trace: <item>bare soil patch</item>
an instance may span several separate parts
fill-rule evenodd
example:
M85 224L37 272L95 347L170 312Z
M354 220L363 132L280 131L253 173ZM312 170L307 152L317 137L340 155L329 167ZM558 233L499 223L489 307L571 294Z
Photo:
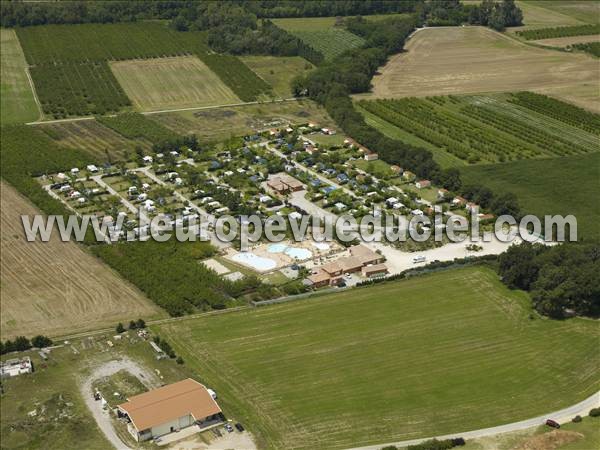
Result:
M553 431L546 433L530 437L520 444L512 449L515 450L555 450L565 445L583 438L584 436L580 433L572 431L554 430Z

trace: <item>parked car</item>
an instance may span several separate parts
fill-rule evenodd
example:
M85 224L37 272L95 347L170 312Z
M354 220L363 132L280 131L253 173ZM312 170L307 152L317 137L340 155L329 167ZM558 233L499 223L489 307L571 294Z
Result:
M560 424L554 420L550 419L547 419L545 423L546 425L551 427L554 428L558 429L560 428Z
M244 427L240 423L236 423L235 426L235 427L239 432L243 432L244 431Z
M234 431L233 427L228 423L226 423L224 427L225 427L226 430L230 433Z

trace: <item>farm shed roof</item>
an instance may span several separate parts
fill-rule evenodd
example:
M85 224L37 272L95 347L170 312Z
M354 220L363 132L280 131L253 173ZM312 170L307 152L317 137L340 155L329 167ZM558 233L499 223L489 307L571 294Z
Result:
M149 391L129 398L127 402L122 404L118 407L126 412L137 429L141 431L160 425L174 419L191 414L195 420L200 420L221 412L221 410L204 385L189 378L184 380Z

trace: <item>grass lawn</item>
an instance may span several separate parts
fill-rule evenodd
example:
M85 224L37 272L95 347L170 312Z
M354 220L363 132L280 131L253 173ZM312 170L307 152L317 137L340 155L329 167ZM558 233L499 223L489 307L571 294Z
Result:
M0 32L1 44L1 60L0 64L1 70L1 93L0 97L1 101L0 108L1 113L0 120L2 124L14 123L21 123L38 120L40 114L31 89L26 72L27 65L20 45L14 30L1 28Z
M113 375L101 378L92 384L93 389L97 389L112 408L126 401L131 397L146 392L147 389L141 381L134 375L125 370L121 370ZM116 392L120 395L115 395Z
M291 80L299 75L305 75L315 67L303 58L298 56L290 57L260 56L246 56L240 58L246 65L260 77L273 87L274 93L281 98L289 98L293 96L290 87Z
M371 174L377 177L377 178L386 179L393 174L390 168L389 164L382 160L367 161L362 159L358 160L352 161L352 164L359 169Z
M148 111L165 109L238 103L242 101L197 57L193 56L179 57L121 61L111 63L111 68L117 79L136 108L141 111Z
M331 135L327 135L319 133L311 134L306 137L320 145L327 146L342 146L346 137L345 135L338 133Z
M219 391L220 402L246 424L265 448L341 448L488 427L536 416L578 402L599 388L598 326L595 322L577 319L563 322L528 318L531 310L526 294L507 290L490 269L465 268L274 306L155 327L196 372Z
M548 214L574 214L578 221L578 236L591 237L600 235L600 225L598 221L600 214L600 203L593 198L600 188L600 153L594 153L589 155L542 160L521 161L503 164L465 167L461 169L465 183L482 183L497 192L509 191L517 195L522 211L540 216Z

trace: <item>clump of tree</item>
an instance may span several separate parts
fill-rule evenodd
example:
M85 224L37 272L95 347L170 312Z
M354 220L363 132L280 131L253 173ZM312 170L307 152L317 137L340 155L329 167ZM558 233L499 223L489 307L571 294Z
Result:
M175 352L172 348L170 344L165 340L156 335L153 340L168 357L174 360L177 356Z
M561 319L573 314L592 317L600 317L600 244L596 242L571 243L550 247L539 244L524 243L517 246L512 246L499 257L499 272L504 283L511 288L521 289L529 292L535 309L540 313L556 319Z
M458 0L429 0L424 3L420 10L421 15L425 22L429 26L456 26L464 23L487 26L496 30L501 31L507 27L518 26L522 25L523 13L516 5L514 0L483 0L480 5L472 4L466 5Z
M25 351L31 349L32 347L39 348L43 348L51 346L54 342L46 336L41 335L37 335L30 340L24 336L19 336L12 340L7 340L3 342L0 341L0 354L4 354L17 351Z
M503 0L500 2L492 0L483 0L480 5L471 5L467 8L469 13L468 22L472 24L487 26L501 32L507 27L521 26L523 17L521 9L516 5L514 0Z
M131 330L140 329L144 329L146 326L145 321L142 319L140 318L136 321L131 320L128 328Z

